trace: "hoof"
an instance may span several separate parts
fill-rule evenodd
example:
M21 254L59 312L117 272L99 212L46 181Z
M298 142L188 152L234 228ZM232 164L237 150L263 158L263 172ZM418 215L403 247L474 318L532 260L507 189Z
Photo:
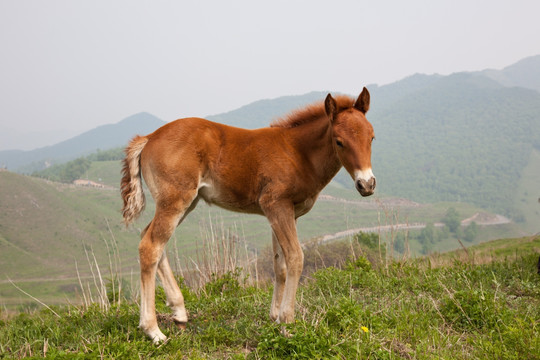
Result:
M143 328L143 332L151 339L154 344L158 344L163 343L167 341L167 337L157 328L156 329L148 331L145 331Z
M293 335L283 326L280 331L283 336L287 338L291 338Z
M156 337L152 340L155 346L156 345L162 345L168 342L168 338L166 337L162 338L158 338Z
M183 321L174 320L174 322L178 329L182 330L186 330L187 324L187 322Z
M159 334L155 334L152 338L153 343L157 345L160 344L167 342L168 339L167 338L164 334L160 332Z

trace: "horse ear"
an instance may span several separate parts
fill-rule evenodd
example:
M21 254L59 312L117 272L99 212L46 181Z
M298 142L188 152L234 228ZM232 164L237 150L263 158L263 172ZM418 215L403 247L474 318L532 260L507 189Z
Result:
M365 114L369 110L370 102L370 96L369 92L366 87L364 87L353 107Z
M330 122L333 122L337 114L337 105L334 98L332 97L330 93L326 96L325 103L325 111L327 115L330 120Z

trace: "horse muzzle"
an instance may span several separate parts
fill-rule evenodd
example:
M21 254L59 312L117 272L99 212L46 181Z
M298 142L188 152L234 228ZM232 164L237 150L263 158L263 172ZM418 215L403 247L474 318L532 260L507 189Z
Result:
M364 197L372 195L374 193L376 185L376 179L373 175L369 180L359 179L358 178L355 182L355 186L359 193Z

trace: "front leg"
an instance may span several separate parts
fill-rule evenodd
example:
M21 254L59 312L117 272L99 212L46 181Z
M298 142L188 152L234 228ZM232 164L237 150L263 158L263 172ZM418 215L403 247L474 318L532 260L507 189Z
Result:
M273 260L275 279L272 301L270 312L270 318L275 321L278 319L280 307L282 301L287 275L287 268L285 260L281 246L278 241L274 233L272 232Z
M295 299L299 281L303 268L303 262L304 256L297 237L294 208L293 204L287 202L275 203L271 206L265 207L265 214L270 222L273 233L273 240L276 239L278 243L274 246L274 250L278 244L281 251L277 251L278 258L274 252L274 263L276 274L276 284L274 291L270 316L273 318L277 316L277 323L289 323L294 320L295 304ZM279 258L281 254L285 261ZM285 274L285 280L283 286L283 280Z

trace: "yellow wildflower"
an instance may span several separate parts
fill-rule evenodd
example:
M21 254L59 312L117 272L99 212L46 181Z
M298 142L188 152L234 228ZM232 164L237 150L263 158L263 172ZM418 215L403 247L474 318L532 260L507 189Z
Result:
M370 332L369 331L369 329L367 327L363 326L360 328L366 333Z

